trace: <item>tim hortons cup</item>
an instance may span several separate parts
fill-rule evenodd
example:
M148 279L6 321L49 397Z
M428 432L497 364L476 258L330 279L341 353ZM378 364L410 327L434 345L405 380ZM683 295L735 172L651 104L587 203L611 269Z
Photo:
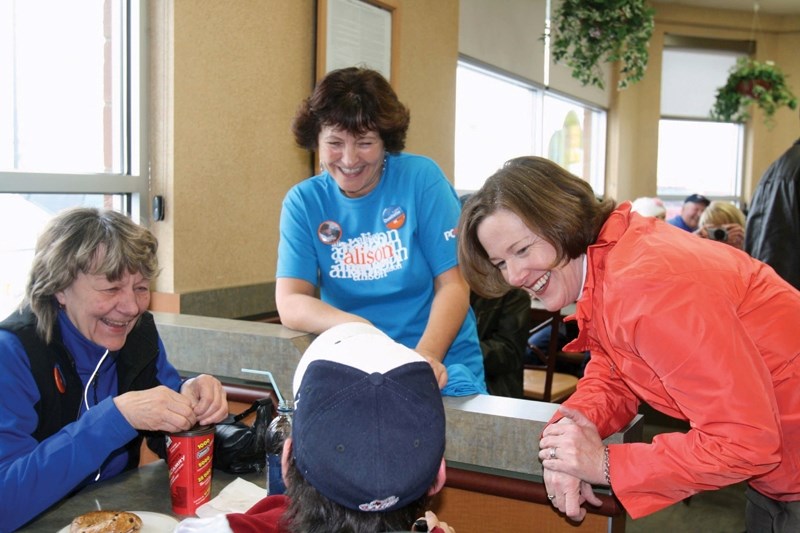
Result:
M169 470L169 479L172 508L174 513L187 516L194 515L198 507L210 499L211 491L214 436L214 426L195 426L192 430L166 435L167 453L167 462Z

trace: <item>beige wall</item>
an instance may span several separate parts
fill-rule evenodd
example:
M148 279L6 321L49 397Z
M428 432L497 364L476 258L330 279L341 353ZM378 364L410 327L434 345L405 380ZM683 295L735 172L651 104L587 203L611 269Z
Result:
M262 288L274 282L281 200L290 187L312 173L311 155L295 146L289 128L295 109L313 88L316 4L313 0L239 0L231 3L214 0L161 0L150 3L151 149L152 172L151 193L165 195L166 219L151 226L160 241L159 258L163 269L155 287L154 308L228 317L253 315L274 310L269 291ZM397 80L392 80L401 99L413 114L406 150L434 157L452 181L455 104L454 100L458 31L458 0L403 0L395 14L400 18Z
M642 196L656 195L656 165L657 157L661 59L665 34L740 40L752 39L757 41L756 60L773 60L781 66L796 94L800 94L800 56L796 53L800 46L800 17L779 17L760 14L757 31L754 30L752 13L727 10L710 10L653 2L656 12L656 26L650 45L650 56L646 76L641 82L615 94L609 114L609 130L607 180L607 193L620 201ZM792 144L800 135L800 119L797 112L784 108L775 115L776 125L771 131L764 126L760 110L756 110L747 130L745 158L744 199L749 202L756 183L768 165Z
M315 74L315 0L239 0L230 3L213 0L158 0L150 3L150 71L151 193L166 196L166 220L152 224L160 242L159 256L163 270L155 288L153 308L224 317L241 317L274 311L273 295L280 205L286 190L312 173L311 155L295 147L288 127L297 105L312 89ZM455 80L459 41L459 0L398 0L399 36L395 89L413 114L406 150L433 157L452 181L454 168ZM665 33L733 39L753 38L752 13L688 8L679 5L654 3L658 13L646 78L623 91L612 91L608 125L607 193L620 200L655 194L659 111L661 52ZM748 130L746 161L745 196L747 200L764 169L798 137L800 122L796 111L780 110L774 130L764 128L759 112ZM760 15L757 59L773 59L783 68L796 92L800 92L800 17L773 17Z

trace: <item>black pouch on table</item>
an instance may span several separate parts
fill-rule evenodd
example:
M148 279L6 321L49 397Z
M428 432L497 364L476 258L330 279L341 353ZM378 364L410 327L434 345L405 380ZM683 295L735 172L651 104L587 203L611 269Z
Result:
M265 470L266 458L266 439L268 427L271 420L273 407L271 398L265 398L256 401L246 410L234 416L232 415L223 421L216 424L214 444L214 468L233 474L242 474L252 472L261 472ZM255 411L256 417L251 427L240 421Z

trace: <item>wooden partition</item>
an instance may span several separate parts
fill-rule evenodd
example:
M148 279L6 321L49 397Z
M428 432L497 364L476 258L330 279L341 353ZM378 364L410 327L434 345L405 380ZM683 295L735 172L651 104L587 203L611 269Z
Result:
M611 494L597 494L604 503L599 507L587 506L587 517L579 524L570 522L553 508L546 496L546 490L543 483L476 472L448 466L446 486L435 500L434 511L459 533L483 533L491 531L501 531L505 533L549 533L575 530L608 533L622 533L625 529L625 511Z

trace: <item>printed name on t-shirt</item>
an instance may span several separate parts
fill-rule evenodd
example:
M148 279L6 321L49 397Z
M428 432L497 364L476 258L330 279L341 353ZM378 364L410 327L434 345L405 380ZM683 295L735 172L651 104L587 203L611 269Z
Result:
M331 248L331 256L333 263L330 270L330 277L337 278L352 279L358 281L374 280L387 277L390 272L401 269L403 262L408 259L408 249L403 244L398 231L390 230L385 232L375 233L363 233L359 236L334 244Z

